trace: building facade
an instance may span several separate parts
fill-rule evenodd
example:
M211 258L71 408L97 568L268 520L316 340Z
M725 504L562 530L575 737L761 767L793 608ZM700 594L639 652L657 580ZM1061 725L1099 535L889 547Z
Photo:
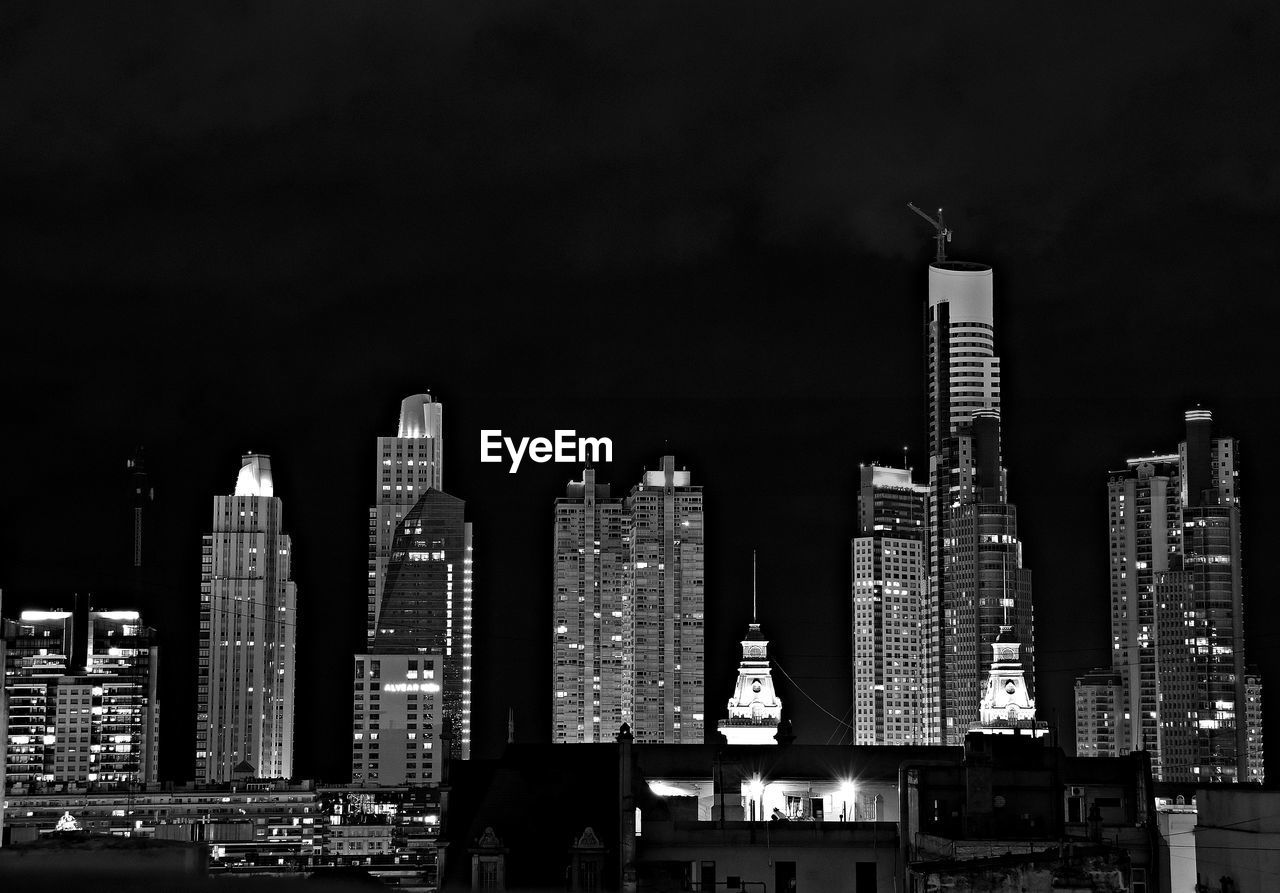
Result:
M157 780L159 704L157 694L158 647L154 630L143 625L137 611L89 611L87 599L78 599L75 611L23 611L17 620L3 620L5 693L7 719L5 783L24 789L56 783L148 783Z
M624 671L624 658L632 633L625 620L629 616L627 515L622 497L611 497L609 485L596 483L596 469L586 468L581 481L569 483L565 497L556 500L554 541L553 668L553 741L581 743L610 739L622 722L631 722L632 681Z
M865 465L861 469L857 506L859 531L851 544L852 586L852 675L854 743L872 745L924 744L926 740L923 710L924 663L922 651L927 565L924 552L927 527L928 487L912 482L910 470Z
M1077 756L1120 756L1121 749L1116 739L1122 725L1118 718L1124 713L1124 685L1119 674L1105 669L1099 669L1077 678L1074 685L1075 735Z
M243 457L233 495L214 497L212 532L204 537L199 634L195 776L199 782L228 782L237 766L247 762L255 776L263 778L291 777L293 769L297 595L291 576L291 539L283 532L282 503L274 494L270 457L253 453Z
M970 725L978 720L979 695L986 672L985 650L995 641L1003 624L1009 623L1022 647L1028 688L1034 698L1034 637L1030 571L1023 567L1015 507L1008 501L1006 474L1001 451L1001 393L1000 360L995 352L993 274L988 265L940 260L929 266L926 324L929 456L929 497L926 553L928 564L924 626L925 677L923 707L926 742L961 745Z
M417 672L432 671L431 686L439 686L433 728L414 730L431 733L430 739L412 739L425 743L437 741L447 722L452 732L453 755L466 760L470 755L472 668L472 527L465 519L465 501L429 487L400 520L388 560L386 577L373 639L366 652L355 656L356 722L361 722L361 702L365 709L364 723L381 722L373 706L382 699L373 697L372 680L363 683L361 669L386 659L395 674L410 669L398 659L409 658L422 663ZM361 739L353 738L353 774L376 772L389 785L405 781L386 766L371 766L369 749L355 747ZM397 709L389 700L381 703L385 710ZM397 682L409 677L396 676Z
M378 462L375 501L369 510L368 608L368 640L373 640L394 539L400 522L427 489L443 490L442 465L442 404L434 402L430 394L417 394L402 400L397 435L378 437Z
M629 554L626 601L622 619L631 632L629 641L624 639L624 673L631 680L632 728L637 741L656 743L702 743L705 733L704 700L705 665L704 522L702 487L694 485L689 470L676 470L674 456L663 456L660 469L647 471L625 500Z
M1240 534L1239 444L1233 439L1213 437L1211 412L1197 409L1185 413L1186 435L1177 452L1128 460L1126 468L1108 475L1112 673L1119 679L1119 708L1110 710L1087 697L1077 699L1077 750L1082 755L1121 755L1138 750L1149 752L1155 778L1162 782L1197 783L1264 780L1261 679L1247 667ZM1089 679L1107 671L1099 670L1077 682L1078 693Z
M659 743L701 743L704 735L704 527L702 487L694 486L689 470L676 470L674 456L664 456L659 469L647 471L625 499L612 498L609 486L597 482L594 469L588 468L555 504L553 594L553 742L580 743L610 740L622 722L634 727L637 740Z
M356 656L354 667L354 707L352 749L352 779L357 783L375 785L436 784L440 783L441 735L444 713L442 691L443 663L438 654L383 653Z

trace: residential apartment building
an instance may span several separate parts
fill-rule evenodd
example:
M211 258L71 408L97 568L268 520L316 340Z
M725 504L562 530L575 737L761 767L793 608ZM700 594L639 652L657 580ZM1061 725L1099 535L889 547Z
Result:
M137 611L90 611L87 597L77 597L74 610L23 611L17 620L3 619L4 689L7 719L4 784L22 787L59 783L149 783L158 779L159 703L157 695L158 649L155 631L143 625Z
M924 551L927 530L928 486L912 482L910 470L871 465L861 467L857 508L859 529L851 544L852 592L852 680L854 743L872 745L922 744L926 741L923 711L924 666L923 637L927 564Z
M1149 753L1157 781L1195 783L1263 780L1262 681L1247 665L1240 525L1239 445L1233 438L1213 437L1211 412L1197 408L1185 414L1186 438L1175 452L1128 460L1125 469L1109 474L1108 487L1112 668L1119 682L1119 706L1112 711L1086 697L1077 699L1076 738L1080 755L1120 755L1139 750ZM1088 679L1109 671L1099 670L1077 681L1077 691L1088 690Z
M676 470L674 456L664 456L658 469L645 472L626 500L629 541L628 607L622 620L633 631L624 653L624 668L632 682L632 729L637 741L659 743L702 743L705 731L704 702L705 661L704 520L702 487L694 485L689 470Z
M630 537L623 498L610 496L610 485L597 483L595 468L585 468L582 480L569 483L565 497L556 500L554 541L553 668L553 739L556 743L610 741L623 722L630 722L634 682L624 670L631 632L626 620L631 614L627 587Z
M702 492L687 469L676 470L673 456L663 456L659 469L647 471L623 501L610 496L608 486L597 483L594 469L586 469L581 482L573 482L555 507L553 637L553 740L557 742L609 741L623 722L632 725L637 740L659 743L702 743L705 731L704 696L704 525Z

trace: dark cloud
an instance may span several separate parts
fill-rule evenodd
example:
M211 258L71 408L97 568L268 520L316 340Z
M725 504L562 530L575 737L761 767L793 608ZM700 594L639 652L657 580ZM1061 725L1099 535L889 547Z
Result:
M26 235L20 270L102 281L184 283L197 274L226 287L247 277L281 283L308 276L353 288L376 281L413 282L440 270L470 275L501 255L523 272L596 274L707 261L747 238L765 244L826 243L894 257L914 256L922 234L901 206L908 199L973 212L965 238L982 245L1013 232L1022 252L1046 252L1105 201L1109 216L1207 198L1275 210L1274 153L1242 147L1274 144L1274 122L1275 63L1263 49L1276 29L1269 11L1181 18L1136 7L1101 14L908 9L872 16L847 7L660 3L621 10L591 4L286 3L175 11L55 8L15 13L2 110L15 125L5 143L6 173ZM52 262L77 245L80 265Z

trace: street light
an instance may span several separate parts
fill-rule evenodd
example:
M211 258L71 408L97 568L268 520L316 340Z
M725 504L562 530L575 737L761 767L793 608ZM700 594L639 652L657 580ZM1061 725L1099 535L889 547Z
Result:
M762 797L764 790L764 785L759 775L754 775L751 780L748 786L748 790L751 797L751 806L750 817L751 821L755 821L758 813L763 819L763 808Z
M842 801L842 821L848 821L857 816L850 816L850 806L855 803L856 793L856 784L851 780L844 780L841 785L840 790L840 794Z

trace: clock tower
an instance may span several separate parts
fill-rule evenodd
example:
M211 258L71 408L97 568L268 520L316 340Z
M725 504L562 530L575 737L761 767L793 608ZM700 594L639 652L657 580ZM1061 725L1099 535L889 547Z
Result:
M781 719L782 704L774 689L768 653L768 640L763 637L755 612L754 559L753 561L753 619L749 625L746 637L741 641L742 655L733 696L728 700L728 717L720 721L718 728L730 744L776 744L775 736Z
M1000 633L992 644L993 659L980 704L980 722L970 727L971 731L1006 733L1028 729L1036 738L1048 733L1047 724L1036 721L1035 702L1028 691L1024 668L1020 658L1020 645L1011 625L1000 626Z

